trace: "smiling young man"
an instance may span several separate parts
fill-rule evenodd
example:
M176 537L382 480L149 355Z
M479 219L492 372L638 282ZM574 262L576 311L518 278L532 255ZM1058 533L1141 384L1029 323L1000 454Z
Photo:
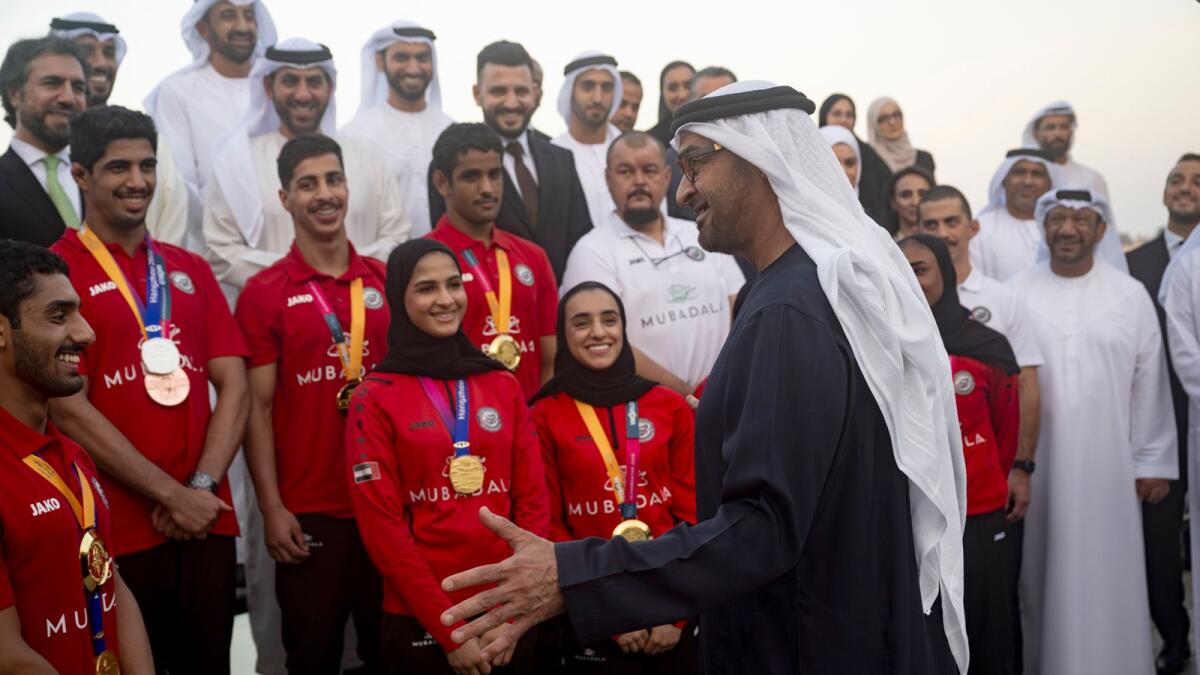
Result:
M199 256L149 237L143 220L155 188L155 128L149 116L114 106L87 110L72 121L72 173L84 196L88 218L80 231L69 231L53 247L72 268L71 281L82 300L80 311L96 329L97 339L81 360L80 371L86 378L83 392L51 402L52 419L66 434L85 447L101 469L101 482L112 504L115 525L110 546L141 609L159 666L174 673L228 673L235 595L235 542L238 528L224 476L242 438L249 403L244 362L246 347L207 264ZM210 407L209 384L216 390L215 407Z
M85 385L79 370L80 356L96 337L79 312L80 300L67 277L68 268L61 258L41 247L24 242L0 241L0 588L0 672L33 674L113 672L117 665L127 675L149 675L154 670L138 606L104 548L115 527L105 492L99 487L95 465L79 445L61 434L48 418L48 400L73 395ZM99 575L90 579L81 572L80 542L101 542L93 555Z
M483 351L499 361L515 374L526 396L532 396L552 374L556 346L555 327L557 304L557 284L546 253L537 245L497 228L494 223L501 206L504 172L501 162L502 144L486 124L462 123L449 126L434 145L433 181L448 210L428 236L447 245L458 256L469 301L462 331Z

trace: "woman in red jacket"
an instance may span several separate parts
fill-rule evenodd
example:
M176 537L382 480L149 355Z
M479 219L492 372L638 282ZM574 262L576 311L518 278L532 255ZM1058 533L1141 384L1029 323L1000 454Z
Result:
M603 284L587 281L571 289L559 302L554 377L532 398L533 418L540 441L551 510L550 539L560 541L593 537L621 537L635 541L657 536L679 523L695 523L694 417L683 397L635 374L634 354L627 340L625 311L619 298ZM568 673L671 673L694 663L693 628L682 621L616 636L599 644L567 648Z
M910 263L930 305L950 360L967 473L967 514L963 540L967 630L972 659L968 675L1005 675L1015 672L1012 624L1016 555L1016 537L1010 538L1006 512L1008 500L1008 474L1013 468L1017 445L1019 418L1017 387L1018 364L1005 336L971 319L969 311L959 304L956 274L946 245L936 237L919 233L903 239L899 245Z
M517 380L496 362L482 354L460 330L467 300L458 264L449 249L434 240L420 239L400 245L389 257L386 290L392 313L387 356L354 393L347 428L347 450L354 507L366 547L384 580L383 660L391 673L482 675L492 672L531 673L535 641L528 636L490 664L480 659L479 650L490 641L488 636L458 645L449 636L458 626L443 626L439 619L444 611L476 591L446 593L439 582L453 573L506 558L510 553L507 545L484 528L477 515L483 505L534 532L548 534L548 505L537 438Z

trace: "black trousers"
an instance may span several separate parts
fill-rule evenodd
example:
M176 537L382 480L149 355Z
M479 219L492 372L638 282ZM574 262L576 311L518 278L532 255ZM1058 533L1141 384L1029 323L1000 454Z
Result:
M230 648L234 615L236 610L236 551L234 537L210 535L205 540L169 541L153 548L119 557L118 562L122 577L138 602L148 634L157 674L177 675L226 675L230 673Z
M444 650L430 635L415 617L385 613L381 624L382 656L385 675L453 675ZM490 671L496 675L540 675L536 666L536 656L538 628L533 628L522 637L509 664L500 668L494 668Z
M965 586L964 598L967 626L967 634L971 654L969 675L1011 675L1015 672L1012 621L1015 576L1011 568L1014 557L1005 508L993 512L967 517L963 538Z
M1009 570L1011 581L1011 632L1013 648L1013 666L1015 675L1023 675L1023 638L1019 592L1019 579L1023 556L1023 547L1024 519L1009 524L1008 535L1010 542L1010 564Z
M672 650L659 655L629 654L622 652L616 642L610 638L585 646L576 645L568 624L565 633L566 637L565 672L571 675L694 675L697 671L697 622L689 621L682 630L679 641Z
M356 521L317 514L298 514L297 518L309 542L310 556L299 564L276 563L276 593L281 612L281 631L289 675L321 675L339 673L343 653L344 633L348 618L353 618L357 637L357 654L364 664L363 673L381 673L379 632L382 613L382 584L361 540Z
M1171 481L1169 495L1159 504L1142 503L1142 509L1146 568L1151 616L1156 627L1163 638L1165 647L1186 648L1190 624L1185 605L1184 589L1182 581L1182 548L1181 539L1186 487L1185 481Z

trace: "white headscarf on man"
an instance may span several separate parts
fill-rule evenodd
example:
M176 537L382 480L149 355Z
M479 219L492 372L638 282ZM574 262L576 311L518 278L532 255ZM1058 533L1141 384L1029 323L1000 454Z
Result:
M1104 261L1123 272L1128 273L1128 264L1117 229L1114 224L1110 206L1104 198L1085 189L1064 187L1046 192L1038 199L1035 209L1035 218L1044 231L1046 216L1056 207L1061 206L1072 209L1089 209L1097 213L1106 225L1105 232L1094 253ZM1040 263L1050 259L1049 245L1043 239L1038 248L1036 260Z
M570 125L572 102L572 97L576 81L580 74L596 69L603 70L611 74L614 80L614 96L606 120L611 118L619 108L623 93L622 81L617 66L616 59L601 52L590 50L578 54L564 69L564 81L559 93L557 101L557 109L566 124Z
M1005 159L993 174L989 184L987 205L978 212L977 217L989 212L1006 208L1006 191L1003 184L1009 173L1019 161L1029 161L1038 163L1045 167L1050 177L1052 190L1060 180L1058 167L1052 162L1036 147L1011 150L1007 153Z
M360 110L366 109L387 101L389 94L389 85L385 72L378 69L376 63L376 55L396 43L426 44L430 47L432 60L432 77L425 94L428 105L438 109L442 108L437 52L435 43L436 37L433 32L416 23L410 21L400 20L376 31L363 46L361 56L362 61Z
M1035 128L1042 118L1051 115L1066 115L1071 117L1071 126L1073 131L1077 124L1076 114L1070 102L1060 100L1050 103L1039 110L1029 121L1023 130L1022 139L1023 146L1029 148L1038 148L1039 144L1034 135ZM1074 136L1072 134L1072 143Z
M114 41L116 63L119 67L127 53L127 45L125 39L119 35L117 28L94 13L86 12L75 12L51 20L49 35L71 40L81 35L92 35L102 43L110 39Z

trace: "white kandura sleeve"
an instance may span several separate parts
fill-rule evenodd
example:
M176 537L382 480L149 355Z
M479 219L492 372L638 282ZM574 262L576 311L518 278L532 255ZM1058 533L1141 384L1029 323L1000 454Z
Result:
M1166 314L1167 336L1173 367L1187 394L1193 400L1200 399L1200 326L1197 322L1196 302L1200 297L1196 284L1196 266L1200 261L1200 257L1189 253L1187 258L1177 261L1168 279L1168 286L1164 306Z
M211 180L206 191L202 227L205 256L210 263L217 280L241 290L251 276L281 259L284 254L267 252L250 247L245 239L234 215L222 193L219 181Z
M369 146L359 151L366 153L364 164L372 174L372 181L377 196L376 211L378 225L374 240L361 246L355 245L359 253L386 262L389 255L396 246L408 240L412 226L404 207L400 183L381 154Z
M189 197L188 190L167 139L160 133L157 143L156 189L146 216L146 225L153 239L184 248L187 243Z
M1136 478L1162 478L1173 480L1179 479L1178 451L1178 437L1165 352L1155 309L1149 294L1137 292L1130 295L1137 312L1136 326L1137 353L1130 402L1130 442L1134 457Z

